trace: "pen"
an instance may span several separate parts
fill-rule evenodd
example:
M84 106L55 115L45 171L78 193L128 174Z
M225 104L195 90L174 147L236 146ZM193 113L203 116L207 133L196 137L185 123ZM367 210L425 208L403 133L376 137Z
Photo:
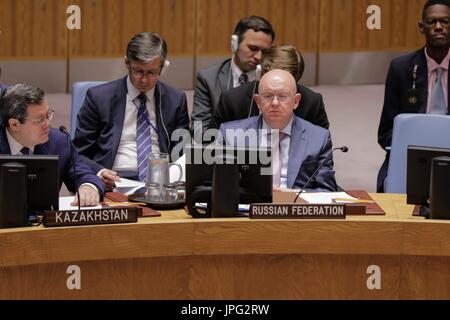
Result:
M349 198L335 198L332 200L337 201L344 201L358 203L374 203L374 201L370 200L355 199Z

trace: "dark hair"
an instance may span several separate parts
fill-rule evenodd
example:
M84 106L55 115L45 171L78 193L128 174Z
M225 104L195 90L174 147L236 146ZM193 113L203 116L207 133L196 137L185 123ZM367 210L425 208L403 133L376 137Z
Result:
M20 83L7 88L4 92L0 102L1 115L3 125L9 126L8 122L10 118L18 119L22 124L26 117L28 105L38 105L42 103L45 97L45 94L43 90L37 87L28 84Z
M425 19L426 17L426 11L428 8L429 7L435 5L442 5L446 6L450 8L450 0L428 0L424 5L422 13L422 19Z
M287 71L292 74L297 83L300 80L304 72L305 66L304 60L301 54L294 46L290 45L286 45L284 46L273 46L265 51L262 59L261 66L261 73L262 75L274 69L279 69Z
M272 26L269 21L262 17L256 16L249 16L240 20L236 26L233 34L238 36L238 43L242 43L244 33L248 30L252 29L256 32L263 32L271 36L273 42L275 38L275 33Z
M133 61L137 61L147 63L157 57L161 57L161 69L167 57L167 45L164 39L155 33L149 32L141 32L143 33L136 34L130 41L127 46L127 50L126 54L128 59Z

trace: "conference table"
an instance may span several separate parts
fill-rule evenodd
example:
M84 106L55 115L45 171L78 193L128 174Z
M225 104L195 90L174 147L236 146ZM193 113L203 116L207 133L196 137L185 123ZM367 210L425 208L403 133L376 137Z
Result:
M344 219L290 220L234 218L193 219L183 210L161 211L161 217L139 218L138 223L68 227L46 228L42 226L21 228L0 229L0 299L216 299L450 299L450 221L428 220L412 216L413 206L406 205L405 195L391 194L369 194L387 214L380 216L348 216Z

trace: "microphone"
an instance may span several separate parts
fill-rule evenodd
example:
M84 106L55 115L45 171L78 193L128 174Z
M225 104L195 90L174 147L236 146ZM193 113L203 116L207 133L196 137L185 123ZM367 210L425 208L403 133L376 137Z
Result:
M75 163L73 163L75 176L76 191L78 204L78 210L81 210L80 203L80 198L78 184L78 179L76 167ZM71 142L71 136L67 129L64 125L62 125L59 127L59 131L60 131L68 137L68 141L70 145Z
M340 150L345 153L349 150L347 146L343 146L341 147L337 147L332 149L332 150L328 155L321 163L315 171L310 177L297 194L296 199L295 197L294 202L295 204L298 198L308 185L310 182L317 174L322 167L325 162L327 162L332 155L335 150Z

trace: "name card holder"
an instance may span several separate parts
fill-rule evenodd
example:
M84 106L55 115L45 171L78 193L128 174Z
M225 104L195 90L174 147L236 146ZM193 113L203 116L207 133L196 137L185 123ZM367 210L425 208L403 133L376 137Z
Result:
M345 219L346 215L346 204L296 204L288 203L290 204L272 203L257 203L250 205L250 209L249 218L254 219Z
M128 223L137 222L138 214L142 215L142 208L133 207L128 207L107 208L95 209L72 210L56 211L48 211L44 213L43 226L48 227L73 226L107 224Z

